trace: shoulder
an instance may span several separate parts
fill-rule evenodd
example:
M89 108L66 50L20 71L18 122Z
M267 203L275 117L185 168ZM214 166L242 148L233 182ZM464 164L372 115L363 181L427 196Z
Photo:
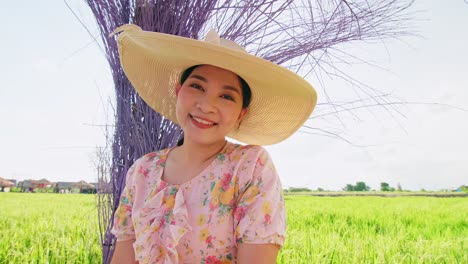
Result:
M239 161L252 160L256 160L261 157L263 158L267 157L269 158L270 157L267 151L264 147L257 145L243 145L231 143L230 142L226 152L227 156L234 159L234 160L238 159Z
M153 178L149 176L151 176L156 172L154 171L164 167L165 165L167 155L170 149L164 149L148 153L138 158L131 166L128 171L127 176L127 182L136 181Z
M270 169L274 171L274 166L271 157L268 152L264 147L257 145L246 145L232 144L228 148L226 152L226 158L232 165L234 171L239 174L239 177L249 179L253 177L262 176L265 169Z
M140 164L144 164L148 163L152 164L156 162L156 163L160 161L165 161L168 153L169 152L171 148L167 148L165 149L164 149L148 153L140 157L135 163L139 162Z
M148 167L156 165L157 166L164 166L166 161L167 155L170 150L170 148L166 148L168 149L164 149L148 153L140 157L136 160L132 166L133 167Z

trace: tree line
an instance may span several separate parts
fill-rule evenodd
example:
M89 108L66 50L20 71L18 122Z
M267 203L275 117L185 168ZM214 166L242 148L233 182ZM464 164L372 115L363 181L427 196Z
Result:
M354 192L358 191L360 192L371 191L371 187L364 182L363 181L359 181L355 183L357 184L345 184L347 185L341 189L344 191ZM405 191L407 191L402 189L401 185L398 183L396 187L392 187L389 183L385 182L381 182L380 185L380 190L378 191L384 192ZM284 189L284 192L308 192L317 191L319 192L324 191L328 191L320 187L315 190L305 187L290 187L286 189ZM463 185L456 189L457 190L451 190L453 191L468 192L468 186ZM421 191L426 191L423 189L421 189Z
M345 191L369 191L372 189L364 182L360 181L355 184L356 185L351 184L347 184L343 189ZM401 191L402 191L402 188L400 184L398 184L396 188L385 182L381 182L380 187L380 191L384 192Z

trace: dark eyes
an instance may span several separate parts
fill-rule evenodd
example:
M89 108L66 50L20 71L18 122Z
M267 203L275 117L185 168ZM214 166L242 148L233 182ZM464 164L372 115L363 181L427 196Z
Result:
M220 97L227 100L234 101L235 103L235 99L232 95L226 94L222 94ZM205 90L202 86L196 83L193 83L189 85L191 87L198 90L203 91Z
M203 90L203 87L195 83L194 83L189 86L191 87L199 90Z
M223 98L228 100L235 101L234 97L233 97L230 95L225 94L221 96Z

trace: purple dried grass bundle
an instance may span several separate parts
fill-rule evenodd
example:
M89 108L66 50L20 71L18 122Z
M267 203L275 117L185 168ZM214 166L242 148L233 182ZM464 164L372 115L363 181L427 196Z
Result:
M126 77L120 65L116 41L108 36L118 26L128 23L138 24L144 30L160 32L197 39L211 28L216 29L223 38L233 40L242 45L251 53L291 69L304 76L322 71L326 74L331 74L329 68L341 78L362 88L374 105L389 105L388 97L378 91L361 84L334 66L336 61L342 64L345 53L338 48L340 44L356 41L370 41L404 36L408 34L407 27L411 14L407 11L414 1L410 0L376 0L372 4L364 0L350 2L343 0L292 1L262 0L255 1L177 0L86 0L95 16L115 84L116 105L115 110L115 129L110 143L113 155L102 153L101 167L98 171L100 182L98 198L101 235L103 246L103 263L109 263L116 240L109 232L113 224L113 215L118 205L118 200L124 186L126 172L136 159L146 153L175 145L182 132L180 128L148 107L136 93ZM330 114L339 110L331 103L332 107ZM344 103L341 109L346 108Z

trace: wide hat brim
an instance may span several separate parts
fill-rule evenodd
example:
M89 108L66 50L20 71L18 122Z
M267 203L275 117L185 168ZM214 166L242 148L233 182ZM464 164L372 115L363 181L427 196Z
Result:
M197 40L155 32L144 31L136 25L125 25L118 28L114 33L120 33L117 39L121 64L129 80L143 100L153 109L173 122L178 123L176 116L176 100L175 87L179 83L182 72L191 66L204 64L215 66L229 70L240 76L249 84L252 94L252 99L247 113L244 117L239 128L226 135L236 140L250 144L263 145L275 144L286 139L299 129L310 116L316 104L317 98L316 92L310 84L294 72L263 59L244 52Z

